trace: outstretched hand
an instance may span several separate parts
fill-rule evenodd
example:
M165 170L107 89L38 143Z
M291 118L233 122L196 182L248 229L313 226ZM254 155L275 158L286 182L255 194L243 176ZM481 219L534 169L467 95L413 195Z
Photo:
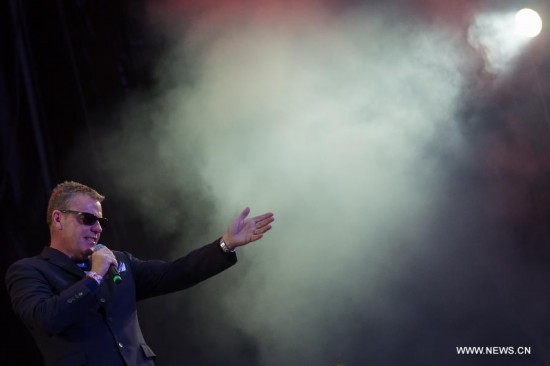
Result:
M271 224L274 220L274 216L273 213L265 213L261 215L250 218L247 218L250 212L250 208L247 207L230 223L223 237L226 244L230 249L234 249L239 246L245 245L251 242L261 239L265 233L271 229Z

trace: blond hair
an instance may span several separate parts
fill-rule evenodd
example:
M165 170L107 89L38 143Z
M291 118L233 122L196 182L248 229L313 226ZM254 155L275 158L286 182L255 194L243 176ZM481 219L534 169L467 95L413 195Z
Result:
M75 195L82 194L86 195L95 200L101 202L106 198L95 190L83 184L72 181L66 181L59 184L53 189L49 199L46 221L49 226L52 221L52 214L54 210L61 210L68 209L71 201Z

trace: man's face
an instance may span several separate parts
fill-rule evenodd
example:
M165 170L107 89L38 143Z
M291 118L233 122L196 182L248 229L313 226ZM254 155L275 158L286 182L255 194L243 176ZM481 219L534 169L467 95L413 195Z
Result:
M54 247L67 255L74 260L84 260L93 253L93 248L99 240L102 228L99 222L95 221L91 226L83 224L79 215L72 213L65 213L58 210L54 211L55 239L52 236L52 243L55 243ZM100 202L91 198L86 195L80 194L74 196L66 210L90 213L98 217L102 217L102 208Z

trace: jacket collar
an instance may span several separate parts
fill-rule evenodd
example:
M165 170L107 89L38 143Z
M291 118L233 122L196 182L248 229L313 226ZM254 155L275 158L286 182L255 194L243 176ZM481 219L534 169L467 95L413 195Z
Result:
M84 276L83 270L73 261L66 255L60 251L48 246L44 247L40 255L41 258L68 271L81 277Z

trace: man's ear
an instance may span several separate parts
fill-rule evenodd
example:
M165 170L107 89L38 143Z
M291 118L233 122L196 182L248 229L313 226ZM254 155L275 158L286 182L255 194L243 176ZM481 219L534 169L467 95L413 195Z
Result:
M52 224L55 229L60 230L62 229L61 216L61 212L57 210L54 210L52 213Z

